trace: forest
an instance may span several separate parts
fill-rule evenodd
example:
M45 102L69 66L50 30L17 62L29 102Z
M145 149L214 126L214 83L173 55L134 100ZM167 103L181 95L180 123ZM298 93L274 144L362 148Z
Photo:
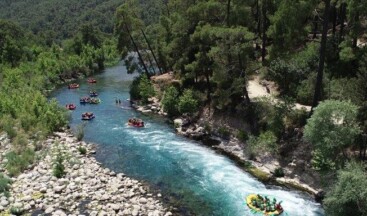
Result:
M367 215L366 185L366 139L367 57L366 40L367 2L359 0L322 1L312 0L276 0L227 0L191 1L173 0L160 2L161 10L158 21L153 23L147 22L141 13L142 9L137 1L127 1L116 10L116 31L119 49L125 58L129 52L136 52L140 62L127 59L132 71L138 70L143 74L141 79L136 81L130 95L145 102L155 94L147 94L149 85L146 80L155 73L165 73L173 70L176 79L180 81L179 85L164 86L156 95L161 98L164 109L172 117L190 113L197 118L204 109L214 110L214 114L222 114L230 116L240 116L242 120L249 123L252 128L248 131L238 130L237 135L232 133L248 145L245 150L251 158L268 151L280 158L290 153L293 147L289 145L301 133L302 139L297 141L297 145L310 146L311 163L314 170L320 173L324 182L333 181L333 186L325 185L326 197L323 202L327 215ZM248 92L248 81L254 77L274 82L277 87L279 103L273 104L269 100L251 101ZM231 128L223 127L216 131L226 136L231 134ZM294 108L295 103L310 106L311 111Z
M47 95L58 85L70 80L96 73L123 58L130 73L137 72L141 75L133 81L130 92L132 99L147 103L152 96L158 97L170 118L186 115L198 120L206 109L217 115L235 116L249 125L248 129L240 128L234 133L230 127L206 128L225 137L234 136L246 145L245 152L251 160L266 152L278 158L285 157L300 146L304 146L313 170L320 174L326 194L322 204L327 215L367 215L367 84L367 1L361 0L157 0L147 1L139 0L51 1L3 0L0 4L0 129L7 132L13 142L13 150L5 156L8 160L7 168L12 175L18 175L34 161L37 141L67 125L68 117L64 109L60 108L55 100L48 101ZM252 100L249 95L248 84L254 77L274 83L278 94L275 103L266 98L259 100ZM151 76L172 72L178 83L163 86L159 91L155 91L149 79ZM310 110L294 108L296 103L310 107ZM34 148L27 145L28 138L34 140ZM5 178L0 174L0 194L2 189L1 184Z

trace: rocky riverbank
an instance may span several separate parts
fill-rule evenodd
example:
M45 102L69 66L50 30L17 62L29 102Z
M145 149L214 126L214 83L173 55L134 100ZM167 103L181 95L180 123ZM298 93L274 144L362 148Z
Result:
M86 143L77 141L73 135L67 132L60 132L43 142L43 148L42 153L36 155L39 159L36 163L22 174L16 177L13 177L9 197L0 193L0 216L9 215L15 211L35 215L43 214L54 215L133 215L166 216L173 215L163 205L160 200L161 194L151 194L148 188L140 182L130 178L121 173L116 173L102 166L92 155L95 153L94 146ZM5 153L10 149L10 144L5 135L0 140L0 165L1 172L8 173L4 168L6 161L4 157ZM56 178L53 174L53 170L57 157L63 158L63 164L65 167L65 175L61 178Z
M184 116L179 118L174 119L173 123L176 130L177 134L187 137L191 139L203 141L203 144L214 149L219 153L227 156L233 160L251 174L263 182L270 182L287 187L299 190L304 191L314 196L317 201L322 200L324 193L322 190L314 180L316 173L311 171L309 167L308 168L309 172L298 172L299 166L298 161L295 157L290 163L285 166L281 166L280 162L275 158L268 155L264 155L255 161L248 158L244 152L245 144L241 142L234 136L228 136L227 139L222 139L216 136L213 136L210 132L206 130L204 125L200 124L200 122L208 122L208 119L196 121ZM142 106L132 101L132 107L138 111L144 113L151 113L163 116L168 116L162 109L160 102L157 98L150 98L149 100L150 104ZM275 170L281 167L283 168L285 176L283 177L275 177Z

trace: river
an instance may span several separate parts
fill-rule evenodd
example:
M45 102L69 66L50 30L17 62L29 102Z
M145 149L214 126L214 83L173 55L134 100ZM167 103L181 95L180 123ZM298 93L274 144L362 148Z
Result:
M159 118L140 114L128 107L129 86L134 76L127 73L124 64L120 63L119 65L106 69L104 73L96 75L97 84L88 84L85 80L79 80L80 88L71 90L66 87L59 88L52 94L63 106L68 103L73 103L77 105L76 111L72 111L72 118L70 124L74 130L81 122L81 113L88 111L95 113L96 118L86 123L84 140L98 144L98 149L96 157L103 165L117 172L122 172L129 176L145 182L162 192L163 197L171 197L176 201L182 215L193 214L197 215L240 216L253 214L245 204L245 196L251 193L256 193L273 196L282 201L282 205L285 210L285 215L303 216L324 215L323 210L320 205L307 195L300 192L287 190L279 187L269 186L263 184L241 169L231 160L196 142L176 135L172 127ZM88 95L90 89L96 90L102 102L97 105L79 105L79 98ZM146 122L146 127L141 129L128 127L125 122L132 117L140 117ZM122 105L115 105L115 99L122 99Z

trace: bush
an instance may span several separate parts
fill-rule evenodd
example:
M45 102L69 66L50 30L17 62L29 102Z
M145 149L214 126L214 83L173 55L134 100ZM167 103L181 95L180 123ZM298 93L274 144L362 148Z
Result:
M59 153L56 158L55 163L54 161L53 171L53 175L58 178L59 178L63 177L66 173L65 172L65 168L63 164L64 159L62 155Z
M78 125L76 131L76 137L78 141L81 141L84 137L84 133L85 123Z
M190 89L188 89L184 91L182 96L180 96L178 104L178 109L181 114L187 113L187 114L191 115L197 111L198 109L198 101L194 98L193 93L194 92Z
M204 125L205 132L206 131L209 133L211 133L212 129L210 124L207 122L205 122Z
M284 171L282 167L279 167L275 169L274 172L274 176L277 177L284 177L285 173L284 175Z
M10 176L15 176L19 174L24 170L31 164L33 163L35 156L34 150L30 148L26 148L26 149L19 153L12 151L6 154L5 157L6 157L8 161L6 165L6 169L8 170Z
M141 78L142 77L136 77L133 81L130 86L130 98L133 100L140 100L141 98L140 92L139 89L139 85Z
M353 161L348 163L346 167L339 171L338 172L336 183L332 185L330 190L326 194L324 201L323 200L326 215L338 216L351 215L367 215L367 181L365 169L365 166L359 163Z
M247 132L244 130L238 130L237 133L236 137L241 141L243 142L247 141L249 137Z
M5 193L3 194L7 194L10 188L10 186L11 180L3 175L4 174L0 173L0 194Z
M178 99L178 94L179 94L177 90L174 86L170 86L165 90L162 102L163 108L166 113L171 117L179 114L177 103Z
M314 73L311 73L308 78L302 81L299 86L297 90L297 97L296 95L297 102L306 105L311 105L313 100L315 86L316 76L318 74Z
M12 139L17 136L17 132L14 127L16 122L15 121L10 115L6 115L2 117L0 121L0 128L7 133L9 138Z
M87 153L87 149L84 147L80 146L79 145L78 150L80 153L80 154L85 155Z
M10 209L10 213L13 215L17 215L16 216L24 214L23 213L23 209L15 207L11 207Z
M231 134L229 130L225 127L221 127L218 129L218 133L222 138L227 139L229 138Z
M261 133L258 137L252 136L249 137L248 142L247 141L248 146L246 150L250 157L260 154L264 152L277 152L277 144L276 146L277 137L271 131L268 131Z
M153 87L148 78L146 74L142 74L144 75L141 75L141 78L138 86L139 90L139 95L140 93L141 99L143 104L147 104L149 98L154 96L155 94L154 88Z
M295 109L293 110L286 116L285 125L288 128L300 128L304 126L306 124L309 113L308 112L305 108L301 108L303 109Z

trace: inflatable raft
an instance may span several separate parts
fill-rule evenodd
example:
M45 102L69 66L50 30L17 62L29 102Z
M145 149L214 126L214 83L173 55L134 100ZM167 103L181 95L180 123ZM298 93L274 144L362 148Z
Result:
M75 110L76 108L77 107L73 104L67 104L66 107L66 109L71 110Z
M79 84L75 83L71 83L73 84L69 84L68 87L70 89L74 89L79 88Z
M277 202L275 198L271 199L270 200L267 196L263 196L256 194L251 194L246 197L246 202L248 207L255 212L258 213L268 216L277 216L282 214L283 213L283 209L281 205L281 202Z

